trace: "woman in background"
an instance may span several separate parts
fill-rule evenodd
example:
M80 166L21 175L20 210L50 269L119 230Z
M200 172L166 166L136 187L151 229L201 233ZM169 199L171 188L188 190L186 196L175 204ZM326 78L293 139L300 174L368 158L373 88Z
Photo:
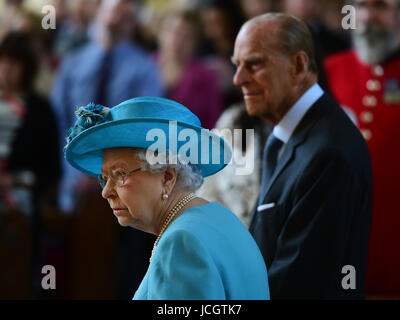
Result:
M40 291L41 245L41 214L45 199L49 199L51 194L55 199L55 192L60 174L60 164L56 121L51 108L47 99L37 94L33 85L38 69L38 61L31 44L29 36L19 32L14 32L7 35L0 45L0 213L9 212L18 212L24 214L29 222L32 233L31 245L32 255L32 275L34 279L34 298Z
M199 117L203 127L210 129L214 127L217 120L224 108L223 96L218 81L216 74L208 68L196 55L198 44L201 39L201 27L198 16L195 12L185 11L180 11L172 14L166 17L161 25L158 39L159 47L159 52L154 56L158 64L163 82L167 92L167 97L182 104L189 106L190 110Z

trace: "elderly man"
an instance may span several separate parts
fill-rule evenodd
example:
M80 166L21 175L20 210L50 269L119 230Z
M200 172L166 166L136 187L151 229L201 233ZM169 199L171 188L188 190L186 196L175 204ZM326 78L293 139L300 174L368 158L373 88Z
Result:
M334 96L341 105L347 110L365 138L367 142L371 156L373 179L373 212L370 243L368 255L366 292L369 297L400 297L400 259L399 250L400 236L399 232L400 224L399 206L397 200L399 195L400 177L400 149L398 148L400 135L400 0L358 0L353 2L356 9L356 28L352 33L354 45L354 49L333 56L326 60L327 78Z
M301 20L286 14L266 14L252 19L244 24L237 37L232 60L237 67L233 82L242 89L247 111L250 115L257 116L274 124L273 132L267 141L264 153L261 190L251 222L250 230L261 250L268 268L271 299L312 299L363 298L366 262L371 214L371 170L367 146L361 135L343 111L331 97L324 93L317 83L317 74L311 33Z

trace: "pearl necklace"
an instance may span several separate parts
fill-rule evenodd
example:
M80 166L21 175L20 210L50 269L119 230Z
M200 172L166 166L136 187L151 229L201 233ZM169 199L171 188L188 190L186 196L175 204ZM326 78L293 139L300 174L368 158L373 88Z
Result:
M196 197L194 193L192 192L191 192L180 200L176 204L170 211L167 217L164 222L159 235L158 236L154 244L151 255L150 259L150 263L151 262L153 255L156 249L158 243L162 235L173 220L179 211L187 204Z

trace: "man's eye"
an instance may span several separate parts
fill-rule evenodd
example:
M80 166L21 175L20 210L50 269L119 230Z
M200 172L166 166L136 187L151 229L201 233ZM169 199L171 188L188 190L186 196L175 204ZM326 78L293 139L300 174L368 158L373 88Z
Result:
M262 65L262 63L257 61L258 62L253 62L248 65L248 68L251 70L256 70L260 69L260 68Z

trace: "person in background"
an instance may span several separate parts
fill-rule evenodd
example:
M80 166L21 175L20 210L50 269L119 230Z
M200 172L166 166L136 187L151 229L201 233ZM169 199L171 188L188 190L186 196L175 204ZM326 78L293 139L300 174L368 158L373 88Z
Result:
M32 233L31 246L32 275L34 283L32 295L36 298L40 287L40 276L42 245L41 241L42 229L42 211L47 201L50 201L58 184L60 175L60 164L58 152L58 134L55 116L47 99L37 94L34 89L34 82L38 69L38 60L32 47L30 37L24 33L12 32L7 35L0 44L0 212L13 210L25 214L30 223Z
M237 67L233 82L241 88L248 113L270 122L274 125L264 149L261 186L250 225L250 230L261 250L267 266L271 299L362 299L365 294L365 274L371 215L372 185L371 168L367 145L359 132L337 103L321 89L317 82L318 77L311 33L305 23L296 17L282 13L268 13L252 19L245 23L237 36L232 61ZM353 265L357 272L351 291L342 286L343 266Z
M235 37L244 20L240 6L235 1L217 0L207 0L201 2L198 8L202 22L205 39L200 52L208 66L215 71L218 76L219 82L224 94L225 108L241 101L240 91L232 84L232 78L234 73L234 69L231 62L232 50Z
M66 15L65 19L60 20L59 26L56 29L56 34L54 42L54 50L60 60L63 56L72 52L89 41L89 33L90 27L95 17L100 1L98 0L68 0L65 4Z
M321 17L324 10L323 1L317 0L283 0L282 7L283 12L294 15L306 22L313 36L316 57L316 61L319 73L319 78L318 82L325 91L329 90L327 83L323 61L327 57L333 53L349 49L351 44L348 38L347 34L335 32L328 29L325 25Z
M331 91L337 100L348 113L363 135L368 145L371 156L373 177L373 211L370 242L367 267L367 296L383 298L400 298L400 257L397 253L400 240L399 230L400 226L400 219L397 199L399 194L400 176L400 150L397 145L400 137L400 0L355 0L350 3L356 7L356 29L352 31L354 49L331 56L325 61L325 65Z
M136 35L139 36L143 39L150 51L154 51L157 49L158 35L160 30L161 24L167 16L174 13L174 12L186 10L196 10L198 0L194 1L194 0L185 1L179 0L180 1L172 0L143 0L140 9L140 34Z
M278 11L277 4L278 4L276 0L241 0L240 2L245 18L248 20L256 16L269 12L274 12Z
M40 12L36 12L33 8L29 7L29 2L22 0L7 0L0 3L0 40L10 32L22 32L28 35L31 41L31 45L38 59L39 66L38 69L34 84L34 89L39 95L48 97L51 85L53 72L53 65L50 41L53 31L43 29L41 22L43 17Z
M321 55L322 59L334 53L348 49L351 45L350 40L347 34L341 33L328 29L324 23L323 16L327 0L322 1L318 0L283 0L282 9L285 13L291 14L301 19L307 23L312 33L317 46L317 49ZM341 8L334 8L338 10Z
M219 87L218 79L214 72L207 68L202 61L196 56L199 42L201 41L201 27L199 19L195 12L187 11L180 11L167 16L161 26L158 38L159 48L155 58L158 65L166 92L166 97L183 104L189 106L190 110L199 117L203 127L210 129L213 128L224 107L222 90Z
M60 68L52 90L51 97L62 137L73 123L77 106L83 105L93 102L105 105L115 105L125 100L138 96L161 96L164 92L156 66L148 55L138 46L129 40L136 23L137 3L133 0L103 0L99 10L93 30L93 38L86 44L65 58ZM118 297L128 297L131 293L132 287L137 287L146 269L148 260L147 253L153 241L151 236L136 230L124 230L119 231L119 241L125 244L119 246L117 275L118 279ZM86 201L91 197L97 197L98 187L95 180L85 176L68 164L64 158L63 163L63 177L61 185L59 201L61 209L67 213L73 213L79 210L79 203ZM131 255L132 250L136 252L136 256Z
M218 120L216 126L217 130L232 147L234 155L240 154L246 160L245 164L235 162L235 156L233 162L224 170L212 176L206 178L201 188L199 189L198 194L210 201L218 201L237 215L247 228L249 225L252 211L259 192L261 172L261 162L263 151L263 147L272 129L272 125L256 117L251 117L247 113L243 102L237 102L227 108ZM245 15L248 19L253 17L276 9L276 2L269 0L247 0L239 2ZM242 136L235 139L234 135L235 129L241 130ZM246 130L253 130L248 136ZM247 168L252 168L248 173ZM239 175L238 172L245 173Z
M0 3L0 42L9 32L20 31L25 31L30 27L32 22L30 17L27 11L24 7L24 0L5 0Z
M223 170L209 177L205 178L203 185L199 190L198 194L209 201L217 201L229 209L237 215L245 226L249 227L251 216L254 206L254 204L258 197L261 181L261 170L263 150L266 141L272 130L271 124L256 117L249 116L246 110L244 103L238 103L227 108L218 120L215 128L221 135L232 147L234 156L232 163ZM235 136L235 131L240 130L242 136ZM243 159L237 163L235 159ZM250 134L247 130L251 130Z
M51 98L59 123L61 133L65 133L72 123L76 106L94 102L102 103L108 105L114 105L130 97L151 95L159 96L164 94L156 66L141 48L128 41L134 26L134 19L136 11L136 3L132 0L104 0L98 12L93 39L88 43L64 60L56 76L51 94ZM68 212L74 210L75 202L73 192L88 184L79 181L79 177L87 181L84 177L64 162L64 176L60 201L61 210Z
M233 162L224 170L210 177L206 178L201 188L199 189L198 194L210 201L217 201L228 208L237 215L245 226L249 226L252 210L259 193L261 172L261 163L263 147L272 129L270 124L256 117L252 117L247 114L243 102L237 102L228 107L223 113L216 123L216 128L231 145L234 154L240 154L251 163L252 171L242 175L237 175L237 170L244 169L242 164ZM249 19L255 16L271 11L275 9L275 1L267 0L242 0L240 4L245 17ZM234 139L234 129L242 130L242 134L241 139ZM253 130L254 140L246 135L246 130Z

